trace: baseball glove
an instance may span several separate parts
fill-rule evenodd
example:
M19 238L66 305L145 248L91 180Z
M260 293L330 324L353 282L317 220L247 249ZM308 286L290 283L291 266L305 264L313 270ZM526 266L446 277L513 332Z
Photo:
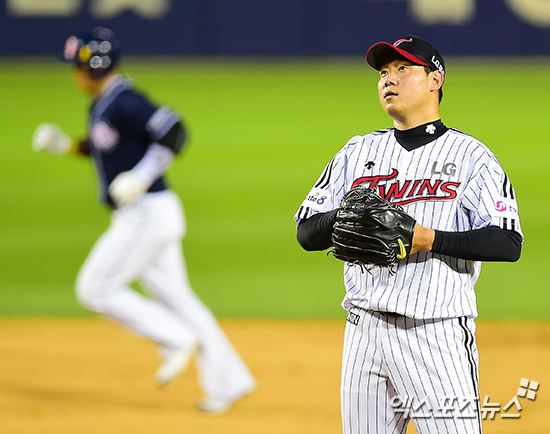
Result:
M358 185L345 194L338 209L332 237L333 246L331 253L338 259L356 264L369 264L386 267L392 270L399 260L403 259L410 253L416 220L403 211L400 206L393 204L382 197L373 189L363 185Z

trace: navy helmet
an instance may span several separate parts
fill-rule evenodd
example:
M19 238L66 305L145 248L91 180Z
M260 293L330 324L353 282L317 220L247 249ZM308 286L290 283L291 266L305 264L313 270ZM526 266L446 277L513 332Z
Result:
M120 52L120 45L113 31L104 27L96 27L90 32L78 35L70 36L65 43L63 55L64 60L79 67L83 66L89 69L91 76L95 78L100 78L115 68L119 62Z

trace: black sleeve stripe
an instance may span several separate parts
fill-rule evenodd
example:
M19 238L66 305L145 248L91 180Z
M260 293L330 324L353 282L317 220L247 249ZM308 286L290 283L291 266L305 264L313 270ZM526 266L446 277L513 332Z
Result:
M331 174L332 172L332 168L334 163L334 159L332 159L325 169L321 177L317 183L315 184L315 188L319 188L323 189L327 187L330 183Z
M503 194L505 198L510 197L511 199L515 199L515 193L512 185L509 179L505 173L504 175L503 190Z
M305 219L309 218L309 216L311 208L309 207L307 207L301 206L297 215L299 219Z

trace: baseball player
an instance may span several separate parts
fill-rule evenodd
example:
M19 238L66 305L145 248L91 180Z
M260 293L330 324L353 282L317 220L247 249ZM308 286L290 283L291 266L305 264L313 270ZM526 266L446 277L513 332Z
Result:
M116 321L136 333L158 344L163 361L155 376L159 386L169 385L185 369L192 358L196 357L199 379L206 396L198 404L199 410L218 415L229 410L233 403L254 390L255 380L222 331L212 313L194 293L188 281L181 244L185 231L185 220L182 206L177 195L167 187L164 173L184 145L186 133L179 114L166 106L158 107L134 88L131 81L117 72L120 54L120 44L110 29L98 27L90 33L68 37L64 49L64 59L74 65L74 75L79 88L92 96L87 135L84 140L72 142L55 124L41 124L33 136L33 148L63 154L71 151L91 156L98 174L101 201L113 209L110 227L97 242L80 270L76 284L78 300L86 307ZM130 288L132 281L139 281L152 297L145 297Z
M393 43L379 42L370 47L367 53L368 64L379 72L378 93L382 108L393 120L393 127L351 138L328 164L295 215L298 241L305 250L324 250L332 246L333 230L342 196L358 185L370 187L392 203L400 205L416 222L410 252L394 267L367 267L353 261L344 262L345 297L342 304L347 313L342 365L341 396L343 431L347 434L405 433L411 419L418 433L481 433L478 388L478 352L475 338L476 298L474 287L481 271L481 261L515 261L519 259L523 240L515 193L508 177L489 148L477 139L457 129L448 127L440 119L439 108L446 71L443 57L432 44L418 37L409 35Z

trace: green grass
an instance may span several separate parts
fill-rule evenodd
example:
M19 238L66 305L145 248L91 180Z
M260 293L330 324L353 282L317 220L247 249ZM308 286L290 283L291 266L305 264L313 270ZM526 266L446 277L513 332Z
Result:
M342 264L323 252L306 253L296 244L293 214L326 163L350 137L392 125L379 106L376 93L377 75L361 60L256 61L154 60L128 61L123 68L146 94L181 111L191 132L189 147L168 171L171 184L183 199L189 224L184 246L191 281L196 291L219 317L326 318L343 317L339 304L343 295ZM76 89L66 64L22 62L0 62L0 117L2 121L0 173L0 316L77 316L89 314L77 304L73 290L75 276L88 251L109 222L108 212L96 203L96 183L91 164L86 159L34 153L29 146L34 128L41 122L56 122L72 135L82 134L88 102ZM550 87L550 64L542 62L466 62L450 58L442 108L443 122L472 134L488 144L500 160L516 188L526 240L522 259L516 264L484 264L477 290L482 319L549 319L550 293L543 274L547 237L545 227L550 205L541 198L550 156L545 130Z

